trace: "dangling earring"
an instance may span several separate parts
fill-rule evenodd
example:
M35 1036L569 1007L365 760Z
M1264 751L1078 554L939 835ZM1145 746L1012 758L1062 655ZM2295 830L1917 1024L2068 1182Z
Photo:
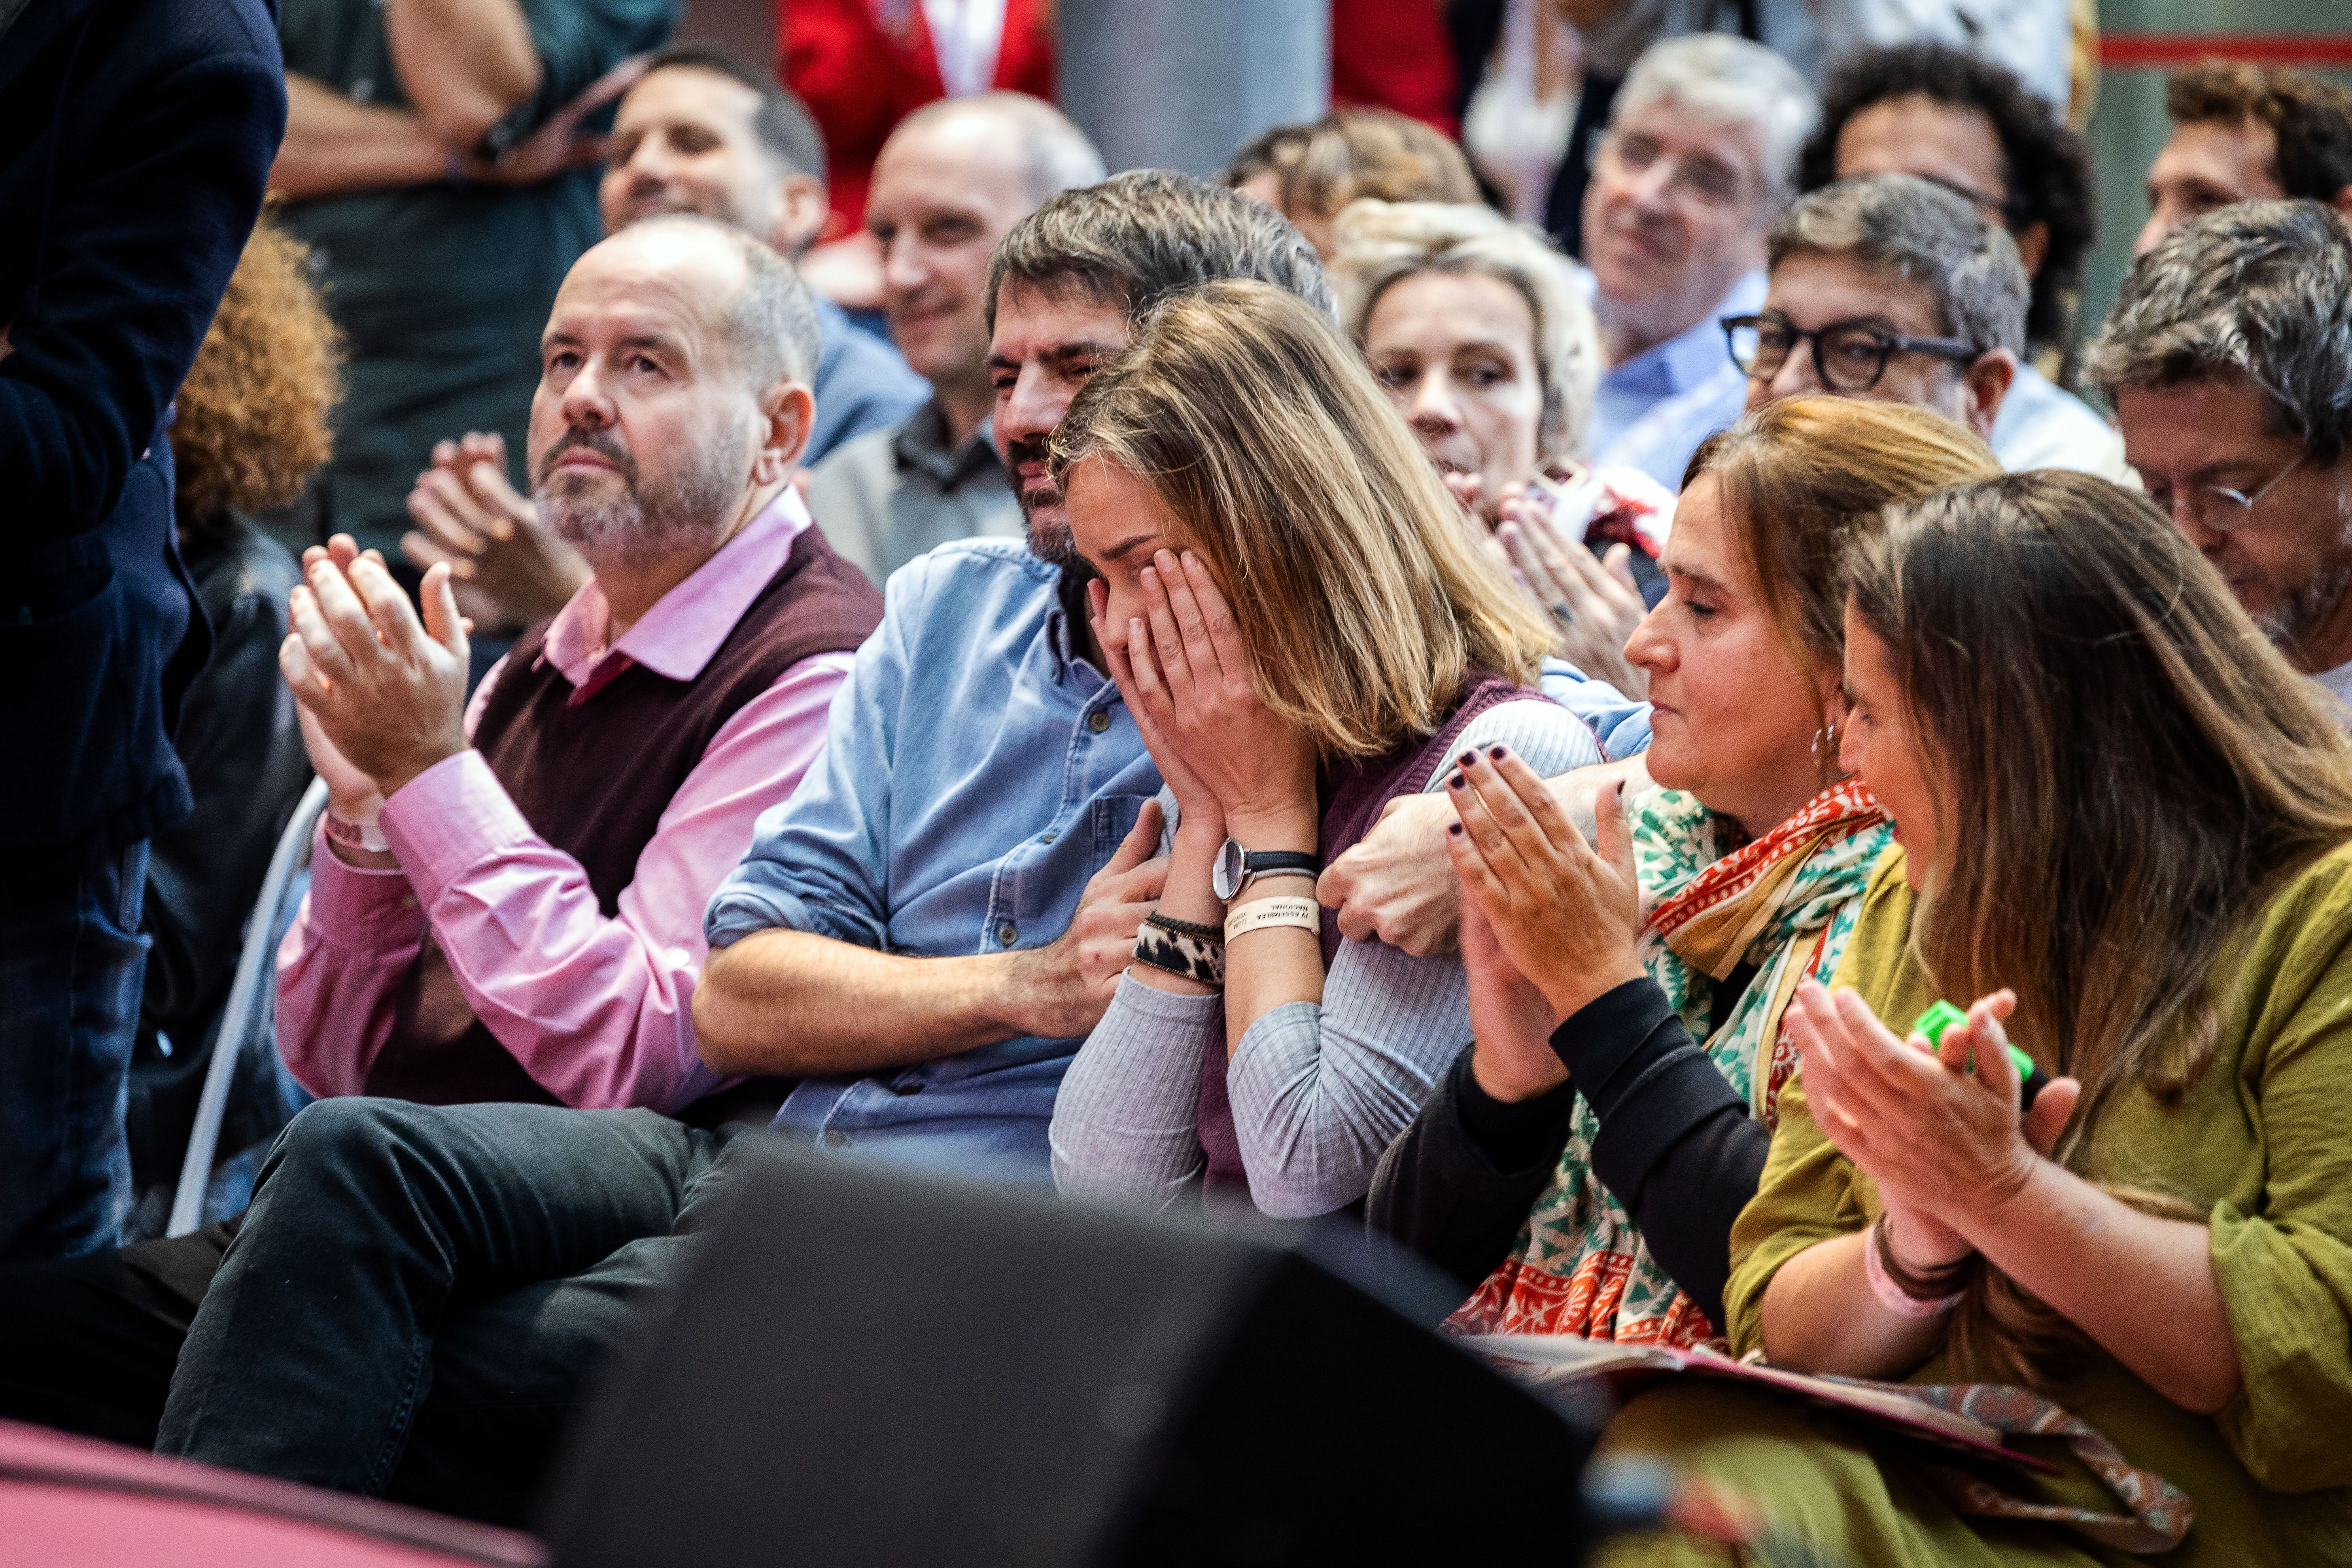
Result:
M1822 762L1825 747L1830 758L1833 761L1837 754L1837 726L1833 721L1818 729L1811 743L1811 754L1817 764Z

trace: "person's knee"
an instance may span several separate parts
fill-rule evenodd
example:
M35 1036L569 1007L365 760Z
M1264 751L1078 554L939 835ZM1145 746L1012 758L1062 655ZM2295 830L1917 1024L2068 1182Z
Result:
M340 1098L319 1100L303 1109L279 1135L257 1179L254 1209L260 1212L290 1191L309 1203L347 1196L372 1205L398 1181L412 1152L430 1145L429 1125L437 1109L400 1100L371 1098Z

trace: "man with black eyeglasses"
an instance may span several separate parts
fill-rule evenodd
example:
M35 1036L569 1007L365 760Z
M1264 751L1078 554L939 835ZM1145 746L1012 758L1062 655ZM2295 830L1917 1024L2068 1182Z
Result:
M1824 92L1822 121L1800 162L1800 185L1810 192L1838 180L1875 174L1912 174L1954 192L2007 231L2017 246L2031 288L2025 327L2027 353L2003 401L1990 439L1997 458L2010 470L2062 467L2122 481L2126 476L2120 436L2095 410L2036 369L2032 355L2051 355L2069 336L2073 304L2096 228L2088 147L2045 100L2003 67L1944 44L1914 43L1850 55L1836 68Z
M1775 225L1768 240L1769 282L1762 310L1721 319L1732 359L1748 376L1746 405L1750 411L1780 397L1823 392L1914 404L1945 412L1988 439L2023 349L2028 283L2013 241L1967 201L1915 175L1885 174L1843 182L1801 197Z
M2136 263L2086 359L2087 374L2117 412L2128 459L2154 500L2227 580L2241 603L2291 662L2343 701L2352 702L2352 237L2329 205L2303 201L2243 201L2182 224Z

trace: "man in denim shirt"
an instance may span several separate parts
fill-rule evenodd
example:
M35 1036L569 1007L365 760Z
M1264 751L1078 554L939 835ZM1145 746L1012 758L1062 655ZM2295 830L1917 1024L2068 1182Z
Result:
M892 579L886 617L833 706L827 760L763 819L746 868L725 883L709 916L715 951L694 1008L705 1060L720 1070L804 1076L779 1121L819 1141L961 1167L1011 1165L1047 1180L1045 1132L1060 1072L1105 1007L1159 881L1156 770L1095 660L1060 566L1076 558L1042 463L1044 439L1091 369L1124 346L1131 319L1169 290L1218 277L1255 277L1330 305L1315 253L1273 209L1177 174L1140 173L1055 198L1010 235L992 272L995 431L1030 519L1034 555L1008 541L948 546ZM721 1169L727 1138L641 1110L588 1111L529 1105L422 1106L360 1099L322 1100L298 1118L278 1145L180 1354L156 1447L224 1466L513 1522L644 1288L673 1279Z
M697 1042L707 1064L725 1072L803 1077L775 1123L834 1148L866 1148L967 1170L980 1157L1028 1179L1047 1180L1046 1128L1063 1070L1108 1005L1163 871L1156 858L1158 773L1092 643L1067 524L1045 468L1045 441L1090 369L1115 354L1148 302L1199 269L1172 242L1205 234L1246 259L1234 273L1262 276L1328 308L1323 279L1291 232L1181 176L1144 172L1055 199L1010 234L992 256L988 280L995 430L1028 522L1029 543L975 539L937 548L890 578L886 615L833 707L826 752L792 800L763 816L748 856L715 896L705 922L712 955L696 995ZM1544 684L1622 743L1646 743L1647 709L1556 665Z

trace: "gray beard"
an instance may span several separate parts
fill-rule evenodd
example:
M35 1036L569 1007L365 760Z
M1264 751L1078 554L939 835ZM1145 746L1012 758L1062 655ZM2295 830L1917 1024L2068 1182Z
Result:
M648 485L631 484L620 496L597 495L593 477L558 474L536 488L533 498L548 528L594 563L607 563L625 568L642 566L711 543L730 521L730 507L742 493L746 479L744 436L731 431L698 451L693 460L665 480Z
M2256 618L2257 625L2275 647L2291 655L2335 613L2352 586L2352 487L2339 491L2337 510L2344 526L2338 540L2340 554L2336 562L2274 608Z
M2335 612L2352 585L2352 555L2348 555L2305 584L2298 593L2257 618L2257 625L2280 650L2292 653Z

